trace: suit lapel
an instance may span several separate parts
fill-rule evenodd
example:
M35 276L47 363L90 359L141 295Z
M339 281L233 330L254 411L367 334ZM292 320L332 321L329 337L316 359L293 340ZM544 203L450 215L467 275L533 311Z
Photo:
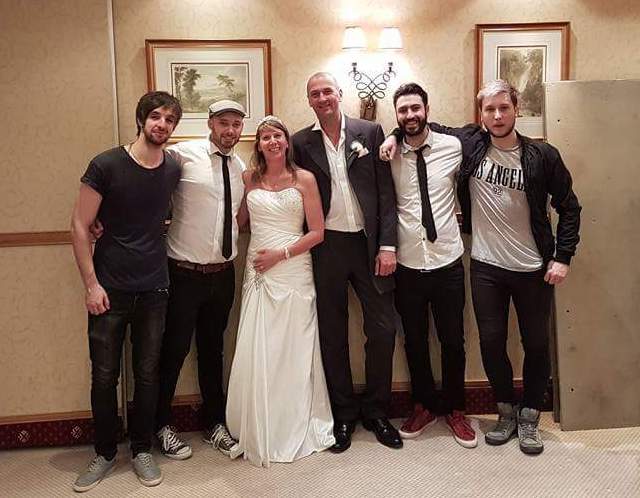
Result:
M330 170L323 141L322 132L310 130L306 144L307 151L313 160L326 175L330 177Z
M345 155L347 170L348 170L357 158L357 153L354 153L351 149L351 144L355 141L359 142L366 147L363 137L361 135L357 135L353 129L351 119L344 115L345 123Z

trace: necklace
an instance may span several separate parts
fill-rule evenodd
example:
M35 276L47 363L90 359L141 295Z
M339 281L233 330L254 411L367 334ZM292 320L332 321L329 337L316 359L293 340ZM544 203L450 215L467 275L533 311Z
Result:
M142 161L137 157L133 151L133 143L130 143L128 146L127 152L128 152L130 156L134 159L134 161L140 165L143 165Z
M133 147L134 143L130 143L125 149L129 154L134 161L140 166L146 169L154 169L161 164L162 160L163 159L161 159L159 164L149 164L144 162L139 159L135 153L134 154Z

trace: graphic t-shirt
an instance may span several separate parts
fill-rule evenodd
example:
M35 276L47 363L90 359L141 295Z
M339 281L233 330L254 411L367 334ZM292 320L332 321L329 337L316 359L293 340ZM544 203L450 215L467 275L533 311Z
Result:
M505 150L500 149L492 145L470 179L472 227L472 243L471 258L513 271L532 271L540 269L543 263L533 237L530 221L530 211L525 190L525 183L521 163L521 150L520 146Z

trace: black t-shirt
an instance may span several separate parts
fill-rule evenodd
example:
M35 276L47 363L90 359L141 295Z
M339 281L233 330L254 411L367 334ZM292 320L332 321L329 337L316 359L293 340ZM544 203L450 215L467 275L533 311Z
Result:
M104 233L96 243L93 259L98 282L106 288L132 292L143 292L168 286L168 278L164 223L168 213L171 195L180 178L180 168L176 161L165 153L163 162L157 168L151 169L144 168L135 162L123 147L116 147L100 154L92 159L81 181L102 195L98 216L104 227Z

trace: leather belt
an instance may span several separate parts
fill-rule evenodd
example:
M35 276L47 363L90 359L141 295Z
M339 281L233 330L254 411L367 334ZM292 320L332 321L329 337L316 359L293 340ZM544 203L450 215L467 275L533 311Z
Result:
M216 273L224 270L229 267L233 265L233 261L228 261L221 263L201 264L185 261L175 260L169 257L169 262L175 266L181 268L193 271L204 274Z

